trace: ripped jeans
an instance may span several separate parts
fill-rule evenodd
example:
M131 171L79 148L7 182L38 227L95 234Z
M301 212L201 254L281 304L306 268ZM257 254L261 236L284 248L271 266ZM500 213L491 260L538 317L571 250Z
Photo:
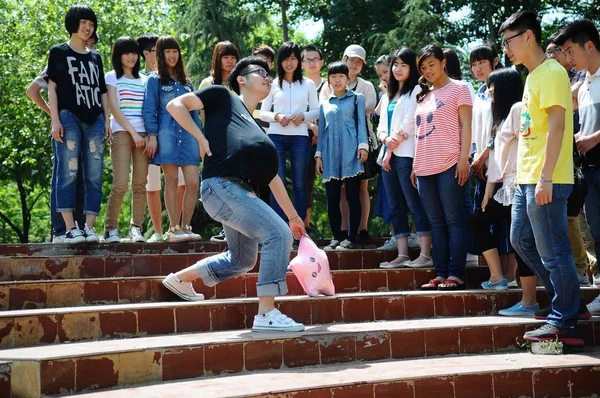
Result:
M67 110L61 110L59 115L63 130L63 143L56 142L54 146L56 162L56 211L74 211L76 207L75 194L76 190L78 167L78 160L81 155L81 163L84 185L84 203L83 210L84 214L99 215L102 196L102 178L104 145L105 141L103 116L99 115L93 124L87 124L83 122L74 114Z

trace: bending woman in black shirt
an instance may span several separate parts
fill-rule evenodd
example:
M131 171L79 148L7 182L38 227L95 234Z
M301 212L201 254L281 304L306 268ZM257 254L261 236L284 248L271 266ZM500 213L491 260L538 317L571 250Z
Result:
M230 86L239 96L222 86L214 86L176 98L167 105L167 109L178 123L197 139L204 165L202 172L201 197L205 209L212 218L223 224L229 251L202 260L178 273L169 275L162 283L181 298L193 301L202 300L203 296L194 291L191 281L200 277L207 286L213 286L220 282L251 270L256 263L259 242L262 246L257 291L259 306L253 325L252 331L304 331L304 325L294 321L275 308L274 296L287 294L286 271L293 237L299 239L305 232L303 220L297 214L277 173L278 167L277 153L273 144L252 116L257 104L269 94L271 86L268 64L260 58L250 57L241 60L229 75ZM289 226L266 204L256 196L252 188L268 185L289 220ZM204 136L188 113L194 110L203 110L205 115Z

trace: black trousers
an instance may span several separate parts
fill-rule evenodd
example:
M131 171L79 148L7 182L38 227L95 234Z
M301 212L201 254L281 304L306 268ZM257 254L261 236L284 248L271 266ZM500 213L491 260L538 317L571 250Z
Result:
M472 215L469 223L469 227L479 248L484 252L491 249L496 248L494 237L490 229L492 225L496 224L504 220L510 226L511 214L511 210L512 206L504 206L492 198L489 201L485 213L479 209ZM520 277L534 276L534 274L522 259L516 254L516 259L518 266L518 272Z
M362 178L359 176L347 178L342 180L332 179L324 183L326 191L328 215L331 229L335 240L341 241L347 238L350 242L355 243L358 232L362 211L360 201L360 186ZM341 221L340 201L342 184L345 185L346 198L349 206L349 221L348 236L342 236L341 227Z

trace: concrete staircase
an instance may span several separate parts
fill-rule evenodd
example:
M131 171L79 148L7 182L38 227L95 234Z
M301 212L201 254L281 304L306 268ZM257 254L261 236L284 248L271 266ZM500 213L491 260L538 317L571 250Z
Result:
M380 270L377 264L395 258L396 252L367 249L349 252L327 252L337 292L335 297L306 297L293 274L288 274L289 295L278 300L280 310L308 327L303 333L253 333L249 330L258 307L256 296L257 269L212 288L197 282L194 287L208 299L198 303L183 302L162 287L161 277L225 249L225 244L202 242L185 244L0 245L0 397L82 394L103 396L178 397L502 397L587 397L600 393L600 317L580 323L587 347L582 352L559 356L536 356L517 348L516 341L524 332L542 323L533 319L498 317L496 312L519 301L521 291L487 292L475 288L490 275L486 268L469 263L466 282L471 290L459 292L421 292L415 289L435 275L431 269ZM593 299L599 290L585 287L582 291L587 302ZM544 291L537 291L541 306L549 303Z

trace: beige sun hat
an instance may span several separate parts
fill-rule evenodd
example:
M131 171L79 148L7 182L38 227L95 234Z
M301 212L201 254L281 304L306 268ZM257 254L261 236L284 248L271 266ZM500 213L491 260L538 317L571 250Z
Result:
M353 57L360 58L366 65L366 53L365 49L361 46L356 44L352 44L345 49L343 57Z

